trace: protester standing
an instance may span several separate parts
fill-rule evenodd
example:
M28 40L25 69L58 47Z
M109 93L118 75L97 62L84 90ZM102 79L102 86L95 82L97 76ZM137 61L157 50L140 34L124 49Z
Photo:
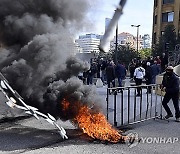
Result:
M150 85L152 82L152 70L150 64L150 62L146 62L148 63L145 65L147 65L145 71L145 75L146 85ZM147 91L147 93L151 93L151 88L152 90L151 86L148 86Z
M163 53L161 57L161 72L164 72L166 67L168 63L168 58L167 54Z
M88 73L87 82L88 86L90 84L93 84L93 77L94 79L96 72L97 74L97 67L95 62L93 62L90 67L90 68L87 73Z
M135 64L134 60L132 60L129 65L130 78L132 82L133 80L134 74L136 63Z
M175 110L175 115L177 123L178 122L180 122L180 117L179 100L179 79L178 75L173 72L173 68L172 66L168 66L166 69L166 73L164 74L161 88L161 89L166 92L165 93L164 100L163 98L162 104L164 108L167 113L167 116L166 114L165 119L167 119L171 117L173 117L173 115L168 105L167 104L169 103L170 99L172 99Z
M114 88L115 86L115 66L113 61L111 61L106 68L106 74L108 87L109 89L110 87L111 82Z
M104 85L105 85L106 80L107 82L106 76L106 72L107 62L104 60L103 59L101 66L101 79Z
M141 65L141 63L139 63L137 68L135 69L134 74L135 82L138 87L137 88L137 96L141 96L141 87L139 87L142 83L142 81L145 75L145 70Z
M155 84L156 82L156 77L159 73L160 75L160 69L158 65L156 60L155 60L153 65L151 65L152 73L152 84Z
M125 79L126 75L126 70L125 66L123 66L120 62L119 60L118 63L116 66L115 70L116 76L118 79L118 81L119 85L117 86L122 87L122 81Z

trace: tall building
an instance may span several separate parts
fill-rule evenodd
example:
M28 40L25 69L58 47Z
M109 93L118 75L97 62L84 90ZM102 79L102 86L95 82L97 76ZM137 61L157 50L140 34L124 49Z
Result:
M92 34L93 33L79 36L79 38L74 41L80 46L78 47L82 48L82 52L85 53L98 53L99 51L99 47L101 36L102 35Z
M180 0L154 0L154 5L153 22L153 26L152 43L155 44L159 41L159 39L163 34L164 30L167 25L172 24L175 26L175 31L177 35L180 33Z
M151 39L149 34L144 34L144 36L142 36L143 42L143 48L151 48Z
M77 42L74 43L75 47L75 51L76 55L78 53L83 53L83 49L81 48Z
M138 50L142 49L143 47L143 40L140 36L138 39L138 43L137 41L137 37L136 37L131 34L127 32L123 32L119 34L118 33L117 40L118 45L128 45L136 50L137 50L137 42L138 44ZM114 49L115 47L116 42L116 38L114 36L114 38L111 42L111 49Z

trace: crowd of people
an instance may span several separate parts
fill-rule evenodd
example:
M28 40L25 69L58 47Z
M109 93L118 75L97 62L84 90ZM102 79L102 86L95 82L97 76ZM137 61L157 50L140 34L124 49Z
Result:
M85 84L89 85L94 84L94 78L100 78L103 84L106 85L107 83L108 87L115 87L115 81L116 77L118 81L118 85L116 85L116 86L121 87L123 86L122 82L126 77L127 73L127 69L129 72L131 81L135 81L136 85L141 85L143 79L145 79L147 85L156 83L156 76L165 70L166 66L167 66L168 62L167 56L163 53L162 56L150 57L147 58L142 60L141 58L136 58L132 59L128 66L125 66L122 62L118 61L116 65L113 61L114 60L96 59L92 60L91 63L90 68L88 71L84 72L79 75L79 78L83 80L84 84ZM143 75L139 72L143 71ZM150 87L149 89L149 93L151 91ZM140 94L139 92L138 95Z
M133 81L134 76L134 72L136 68L140 65L144 68L147 72L146 78L148 78L152 80L147 82L152 82L150 83L155 84L156 81L155 80L157 75L163 72L164 72L165 69L168 64L168 59L164 52L160 58L160 56L152 57L152 56L147 58L143 60L142 61L139 57L139 59L132 59L132 60L129 65L130 77Z
M162 91L165 91L165 95L163 99L162 104L167 114L164 119L167 119L174 116L173 115L170 109L167 104L169 103L170 99L172 99L174 105L176 121L180 122L179 96L179 76L173 72L173 67L171 66L167 66L168 64L168 60L165 54L163 53L161 57L160 56L152 57L147 57L149 58L143 60L139 58L135 59L137 58L132 59L127 69L124 64L119 61L118 61L116 65L112 60L104 60L102 59L98 61L93 61L91 64L90 68L87 72L83 72L79 78L83 80L84 84L93 84L93 78L99 78L101 79L103 84L107 84L108 88L111 87L121 87L123 86L122 81L126 78L127 72L127 70L128 69L131 81L135 82L137 86L137 95L135 96L141 96L142 94L141 86L138 86L142 84L143 80L147 83L145 85L156 84L156 76L161 73L166 72L164 74L162 83L161 88ZM147 92L147 93L151 93L152 91L152 87L148 85ZM119 85L115 85L115 79L117 79Z
M79 78L82 79L85 84L89 85L94 84L93 79L96 78L100 78L103 84L104 85L108 84L108 88L109 86L110 88L112 83L112 87L115 87L115 80L117 77L118 83L118 85L116 86L122 87L122 81L125 79L127 71L125 66L119 61L118 61L116 65L113 60L109 60L99 59L101 60L91 62L90 69L82 74L79 75Z
M156 76L165 71L165 67L166 68L168 64L168 59L164 52L160 58L160 56L152 57L148 57L147 59L141 60L140 58L136 59L134 59L130 62L129 67L130 77L132 82L134 80L137 86L141 85L144 79L146 83L146 85L155 84L156 84ZM137 89L137 96L140 96L141 94L141 90L139 86ZM149 86L147 92L147 93L151 93L151 86Z

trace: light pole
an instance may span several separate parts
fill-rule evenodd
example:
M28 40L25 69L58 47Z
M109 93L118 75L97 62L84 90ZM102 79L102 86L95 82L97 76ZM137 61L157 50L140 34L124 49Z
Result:
M138 41L139 33L139 29L140 25L130 25L133 27L137 27L137 55L138 53Z
M117 66L117 58L118 44L118 23L116 26L116 34L115 47L115 63Z

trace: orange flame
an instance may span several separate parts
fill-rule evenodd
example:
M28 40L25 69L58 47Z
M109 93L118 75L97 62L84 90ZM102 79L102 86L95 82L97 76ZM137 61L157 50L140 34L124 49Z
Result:
M79 102L74 103L73 107L74 108L70 107L70 103L65 97L61 103L62 105L62 111L63 111L65 115L67 111L68 113L68 109L71 108L74 110L77 110L77 113L74 119L73 118L73 122L77 124L79 128L83 130L83 132L87 134L89 136L95 139L112 142L112 143L116 143L121 141L125 141L127 138L126 136L122 136L118 131L109 124L106 118L102 113L98 112L98 113L84 105L83 105Z
M75 121L77 121L79 128L80 128L84 131L83 132L87 134L91 137L95 139L97 139L111 142L116 143L120 141L125 141L125 136L123 136L114 128L110 125L106 119L106 117L101 113L92 113L91 109L90 109L86 106L82 106L79 111L79 114L76 116Z

